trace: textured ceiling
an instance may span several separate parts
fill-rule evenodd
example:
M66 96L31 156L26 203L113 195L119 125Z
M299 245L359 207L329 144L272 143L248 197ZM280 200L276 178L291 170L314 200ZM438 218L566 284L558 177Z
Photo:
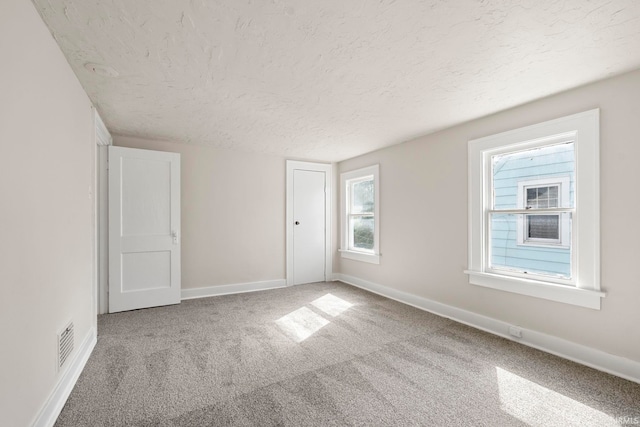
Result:
M112 133L335 162L613 75L640 68L640 1L636 0L439 0L325 0L321 1L269 0L33 0L37 8ZM90 62L112 67L120 74L116 79L93 74L83 66Z

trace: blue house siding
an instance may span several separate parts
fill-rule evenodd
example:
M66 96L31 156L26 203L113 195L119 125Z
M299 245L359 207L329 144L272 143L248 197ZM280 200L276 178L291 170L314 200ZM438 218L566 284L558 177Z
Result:
M574 206L574 144L570 143L494 157L493 171L494 209L511 209L522 208L523 204L518 205L518 183L548 178L569 177L569 206ZM570 276L571 268L571 253L569 247L555 247L551 245L534 245L530 243L523 244L518 242L518 224L517 215L509 214L494 214L491 222L491 263L494 268L511 268L516 270Z

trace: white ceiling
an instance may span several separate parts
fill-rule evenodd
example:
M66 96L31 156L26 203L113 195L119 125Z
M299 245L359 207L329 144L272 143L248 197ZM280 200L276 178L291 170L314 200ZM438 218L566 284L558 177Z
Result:
M327 161L337 161L387 146L609 76L640 68L640 1L636 0L396 0L134 0L34 0L35 5L112 133ZM114 68L120 75L114 78L93 74L83 66L90 61Z

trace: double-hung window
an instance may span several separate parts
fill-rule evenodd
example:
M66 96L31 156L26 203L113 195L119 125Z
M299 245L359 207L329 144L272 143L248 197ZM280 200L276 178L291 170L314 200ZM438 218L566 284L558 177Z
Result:
M598 193L599 110L587 112L475 140L469 141L469 280L471 284L598 309L604 293L600 292L599 273L599 203Z
M341 255L345 258L374 263L379 263L379 188L378 183L379 169L378 165L369 167L341 174L342 200L342 224L341 231L342 242Z

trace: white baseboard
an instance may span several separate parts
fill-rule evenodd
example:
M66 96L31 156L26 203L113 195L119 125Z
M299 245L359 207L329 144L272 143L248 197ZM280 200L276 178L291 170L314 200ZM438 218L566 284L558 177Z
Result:
M274 280L234 284L233 284L187 289L181 289L181 299L184 300L207 297L224 295L241 293L258 291L286 287L286 279Z
M86 336L79 348L75 356L66 370L59 378L57 384L39 413L32 424L33 427L52 427L57 419L69 396L88 360L97 342L97 331L93 327Z
M340 281L432 313L508 339L558 356L626 379L640 384L640 362L614 355L589 347L543 333L518 327L522 330L522 338L516 338L508 334L509 327L514 326L502 321L441 303L352 276L336 273L333 278Z

